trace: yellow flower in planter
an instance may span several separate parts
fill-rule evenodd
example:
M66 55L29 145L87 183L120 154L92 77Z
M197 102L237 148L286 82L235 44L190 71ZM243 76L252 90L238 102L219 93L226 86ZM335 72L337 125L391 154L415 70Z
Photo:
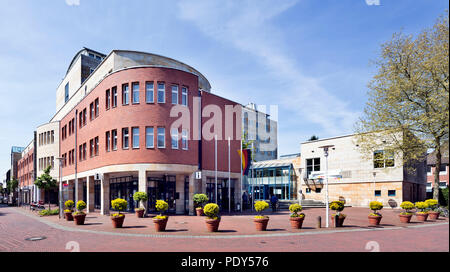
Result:
M217 204L213 203L210 203L204 206L204 214L210 219L218 219L219 210L219 206Z

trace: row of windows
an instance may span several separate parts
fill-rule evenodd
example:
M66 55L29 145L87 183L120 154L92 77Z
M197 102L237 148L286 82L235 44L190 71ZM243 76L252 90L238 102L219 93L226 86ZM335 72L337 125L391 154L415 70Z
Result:
M140 127L131 127L131 136L130 133L130 128L126 128L122 128L121 132L122 142L122 149L126 150L130 148L135 149L140 148ZM180 149L179 143L181 138L181 150L188 150L188 130L183 129L180 135L178 129L172 129L171 134L171 149ZM105 132L105 151L108 152L117 150L118 146L118 129L113 129L113 130ZM145 127L145 148L155 148L155 127ZM156 127L156 148L166 148L166 131L165 127ZM99 155L99 137L97 136L89 141L89 156L94 157ZM74 154L75 150L71 150L68 154L66 153L62 155L64 159L63 167L74 164L75 162L75 158ZM87 143L79 144L79 161L83 161L87 159Z
M18 171L19 171L25 167L26 167L30 164L33 163L33 153L30 154L30 155L23 159L18 163Z
M445 164L442 164L441 162L440 167L440 168L439 172L442 173L446 173L447 171L447 166L449 165ZM437 166L427 165L427 173L430 175L432 172L432 168L434 168Z
M44 170L45 169L50 165L52 170L54 167L54 157L53 156L49 157L39 158L38 166L40 171Z
M54 142L54 130L50 130L52 131L47 131L39 134L38 138L39 144L39 146L50 144L53 144Z

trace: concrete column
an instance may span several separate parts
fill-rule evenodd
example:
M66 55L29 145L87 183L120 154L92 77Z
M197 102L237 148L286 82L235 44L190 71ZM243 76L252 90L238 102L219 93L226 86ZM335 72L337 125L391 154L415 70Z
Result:
M146 170L139 170L138 175L138 191L148 193L147 182ZM144 204L145 212L144 216L147 216L148 212L148 201L145 201ZM142 202L138 204L140 205L141 208Z
M184 179L185 175L183 174L181 175L176 175L176 183L175 190L179 195L179 199L176 199L176 214L184 214Z
M79 180L75 181L74 188L76 190L75 197L76 199L74 201L76 206L77 201L83 200L83 179L77 179Z
M94 188L94 176L89 176L87 179L87 213L94 212L95 208L94 197L95 197Z
M109 178L109 174L103 174L103 178L101 182L101 191L100 195L101 199L101 214L104 215L109 215L110 199L110 189Z

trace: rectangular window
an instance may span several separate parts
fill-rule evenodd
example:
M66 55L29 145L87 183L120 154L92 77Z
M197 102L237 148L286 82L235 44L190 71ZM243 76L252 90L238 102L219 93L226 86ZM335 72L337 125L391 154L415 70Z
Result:
M69 82L67 82L65 86L65 104L69 99Z
M106 104L105 103L106 110L110 109L111 101L111 94L109 88L108 90L106 90L105 102Z
M110 131L107 131L105 137L105 147L107 152L109 152L111 147L111 135Z
M321 188L316 188L315 192L317 193L321 193Z
M94 142L95 146L94 150L95 156L98 156L99 154L99 138L98 136L94 138Z
M87 148L87 146L85 142L83 145L83 160L86 160Z
M447 165L442 163L440 165L440 169L439 170L441 174L444 173L448 172L447 171Z
M128 84L123 84L122 87L122 104L124 105L128 105L129 103L129 88Z
M157 147L160 148L165 148L165 128L163 127L158 127L157 130Z
M146 82L146 103L154 103L154 83L152 82Z
M381 196L381 190L375 190L374 195L377 196Z
M94 102L94 106L95 118L99 116L99 98L96 98Z
M83 121L82 118L83 120L83 115L82 110L79 114L79 127L80 129L83 125Z
M139 148L140 144L139 143L139 128L137 127L133 127L132 130L132 146L134 149Z
M306 159L306 164L307 176L308 176L314 171L320 171L320 158L314 158L310 159Z
M111 103L113 108L117 107L117 98L118 96L117 91L117 87L112 87L111 91L112 93L112 103Z
M112 148L113 150L117 150L117 145L118 139L117 130L115 129L116 130L112 130L111 135L112 133Z
M124 149L128 149L129 147L129 129L127 128L123 128L122 131L122 148Z
M83 151L82 147L83 148L81 144L79 147L79 161L82 161L82 156L83 158L82 154L82 149Z
M182 87L182 99L181 104L185 106L189 105L188 104L187 102L188 100L188 91L187 87Z
M378 150L373 152L373 158L374 168L379 168L394 167L394 153L393 151L383 150Z
M174 85L173 87L172 85L172 104L178 104L178 86Z
M179 129L175 128L171 130L171 143L172 149L178 149L178 141L179 143L178 139L179 135L178 137L178 130Z
M396 196L396 190L388 190L388 196Z
M158 103L165 103L165 84L163 83L158 83L158 95L157 99Z
M94 118L94 103L91 103L90 106L90 120L92 121Z
M182 149L184 150L188 150L188 131L185 129L183 129L182 132Z
M93 158L94 152L94 139L91 139L90 142L90 154L89 152L91 158L92 156Z
M135 82L137 83L132 83L132 103L134 104L138 104L139 102L139 83Z
M87 122L87 109L85 109L87 108L83 109L83 126L85 126Z
M154 128L152 127L146 127L146 147L149 148L154 148Z

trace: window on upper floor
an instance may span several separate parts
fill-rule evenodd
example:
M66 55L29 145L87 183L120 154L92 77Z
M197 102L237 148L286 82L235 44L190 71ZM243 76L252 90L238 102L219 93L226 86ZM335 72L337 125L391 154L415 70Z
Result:
M105 106L106 110L110 109L111 103L111 96L110 89L108 89L107 91L106 89L105 102Z
M146 127L146 147L149 148L154 148L154 128L152 127Z
M158 87L157 102L160 103L165 103L165 84L160 82L159 84L158 82Z
M112 148L113 150L117 150L118 139L117 130L118 129L115 129L111 131L112 139Z
M91 158L92 157L94 156L94 139L91 139L90 142L90 148L89 152Z
M178 104L178 87L177 85L173 85L172 88L172 104Z
M99 116L99 98L96 98L94 102L94 112L95 118Z
M128 149L129 147L129 128L123 128L122 131L122 148L124 149Z
M94 107L94 103L93 101L90 105L90 120L92 121L94 118L94 110L95 112Z
M112 96L112 103L111 103L113 108L117 107L117 101L118 97L117 99L118 96L117 91L117 87L113 87L111 88Z
M173 128L171 131L171 145L172 149L178 149L179 140L177 139L179 139L178 130L177 128Z
M184 150L188 150L188 130L184 129L182 131L182 149Z
M99 155L99 138L98 136L94 138L94 155L97 156Z
M109 152L111 148L111 133L110 131L106 131L105 140L105 148L107 152Z
M85 107L83 110L83 125L84 127L87 123L87 110Z
M320 171L320 158L312 158L310 159L306 159L306 165L307 176L308 178L311 173L311 172L316 171Z
M137 82L133 83L132 84L132 103L134 104L138 104L139 102L139 83Z
M188 104L188 88L186 87L182 87L182 95L181 104L185 106L189 105Z
M65 104L69 99L69 82L67 82L65 86Z
M122 104L124 105L128 105L129 103L129 85L127 84L123 84L122 87Z
M157 147L160 148L165 148L165 128L163 127L158 127L157 130Z
M154 83L152 82L146 82L146 103L154 103Z
M132 130L132 148L135 149L139 148L140 145L139 140L139 127L133 127Z
M381 168L394 167L394 153L393 151L385 150L378 150L374 152L373 158L374 168Z

